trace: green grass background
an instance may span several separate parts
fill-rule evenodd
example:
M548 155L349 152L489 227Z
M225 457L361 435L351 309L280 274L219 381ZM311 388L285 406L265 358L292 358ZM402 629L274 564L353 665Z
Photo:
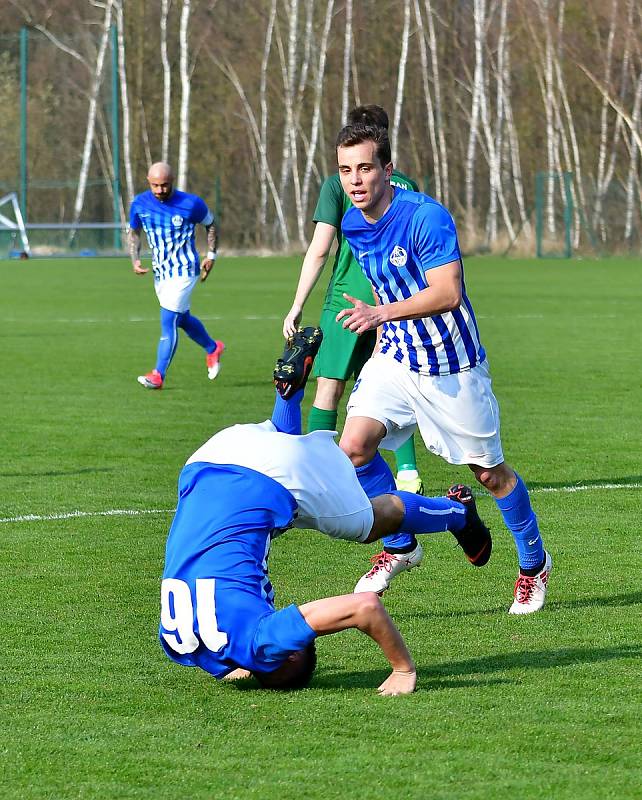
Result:
M319 668L309 690L283 694L260 691L252 682L230 686L167 661L157 642L159 582L179 470L189 454L215 431L235 422L264 420L272 410L271 365L282 347L281 320L289 306L301 260L222 258L210 280L195 291L193 310L227 346L220 377L209 383L201 350L183 336L163 392L145 392L135 378L153 367L158 333L158 308L149 277L135 277L124 260L1 262L2 461L0 468L0 600L3 624L0 765L2 798L341 798L642 798L640 675L642 452L640 413L642 269L635 260L545 262L470 258L465 272L502 410L502 436L506 457L526 478L554 564L548 602L542 613L521 619L506 615L517 570L514 547L492 500L482 495L478 506L494 531L494 555L486 569L472 570L447 535L430 537L423 566L397 580L384 599L418 662L418 693L405 698L379 698L374 690L387 674L385 661L373 642L353 631L319 640ZM329 540L314 532L293 532L275 542L270 563L278 601L282 604L350 591L373 549ZM418 442L419 465L429 492L437 495L469 474L428 455ZM8 518L116 509L157 513L7 522ZM304 321L316 323L322 295L319 286Z

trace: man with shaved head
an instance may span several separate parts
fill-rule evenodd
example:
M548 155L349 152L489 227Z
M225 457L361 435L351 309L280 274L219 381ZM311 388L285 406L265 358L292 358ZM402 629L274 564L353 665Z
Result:
M198 280L204 281L210 273L216 258L217 234L214 216L200 197L173 188L174 177L171 166L163 161L151 165L147 177L150 189L134 198L130 212L129 246L134 272L138 275L146 274L150 270L142 267L140 256L140 230L144 229L151 250L155 289L160 305L161 334L157 352L156 367L150 372L138 377L138 382L148 389L162 389L165 377L178 343L178 329L182 328L192 340L203 347L206 353L206 364L209 378L214 379L220 370L220 359L225 347L223 342L211 338L201 321L189 311L191 293ZM195 240L195 226L202 223L206 228L208 251L200 265Z

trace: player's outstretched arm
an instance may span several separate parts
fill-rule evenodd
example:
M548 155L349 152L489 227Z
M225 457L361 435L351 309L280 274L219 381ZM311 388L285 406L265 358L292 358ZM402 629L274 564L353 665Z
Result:
M319 635L327 635L351 628L356 628L370 637L378 644L392 667L392 673L378 688L379 695L388 696L413 693L416 686L416 669L411 656L401 635L376 594L368 592L327 598L300 605L300 610L307 623Z
M147 268L143 268L141 263L140 256L141 243L140 234L140 229L130 227L128 231L128 240L130 257L132 262L134 272L137 274L145 274L150 270Z
M320 276L326 261L336 234L336 228L328 223L318 222L315 226L314 234L304 258L297 288L292 306L284 320L283 327L283 334L286 339L292 336L296 331L301 321L304 306Z

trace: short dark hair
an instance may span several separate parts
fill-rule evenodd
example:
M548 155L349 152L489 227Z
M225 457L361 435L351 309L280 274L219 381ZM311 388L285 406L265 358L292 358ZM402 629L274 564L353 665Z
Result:
M277 690L295 690L305 688L310 682L316 667L317 660L315 643L313 640L307 647L293 654L275 670L271 672L252 672L263 688ZM296 659L292 659L292 655L297 655Z
M368 141L374 142L376 146L376 154L382 166L385 166L391 162L391 148L387 130L381 127L373 125L360 123L346 125L339 133L336 142L336 147L350 147Z
M361 105L354 108L348 113L347 124L352 125L358 123L380 127L388 130L389 126L389 118L387 112L379 105L369 104L371 105Z

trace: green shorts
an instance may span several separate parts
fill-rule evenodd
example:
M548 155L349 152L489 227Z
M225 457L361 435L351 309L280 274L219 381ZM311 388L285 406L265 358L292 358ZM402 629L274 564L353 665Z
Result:
M357 378L363 366L370 357L376 343L376 331L371 331L359 336L350 331L343 328L341 322L336 322L336 311L324 310L321 315L320 326L323 332L324 336L320 349L315 359L314 376L342 380L347 380L352 377Z

